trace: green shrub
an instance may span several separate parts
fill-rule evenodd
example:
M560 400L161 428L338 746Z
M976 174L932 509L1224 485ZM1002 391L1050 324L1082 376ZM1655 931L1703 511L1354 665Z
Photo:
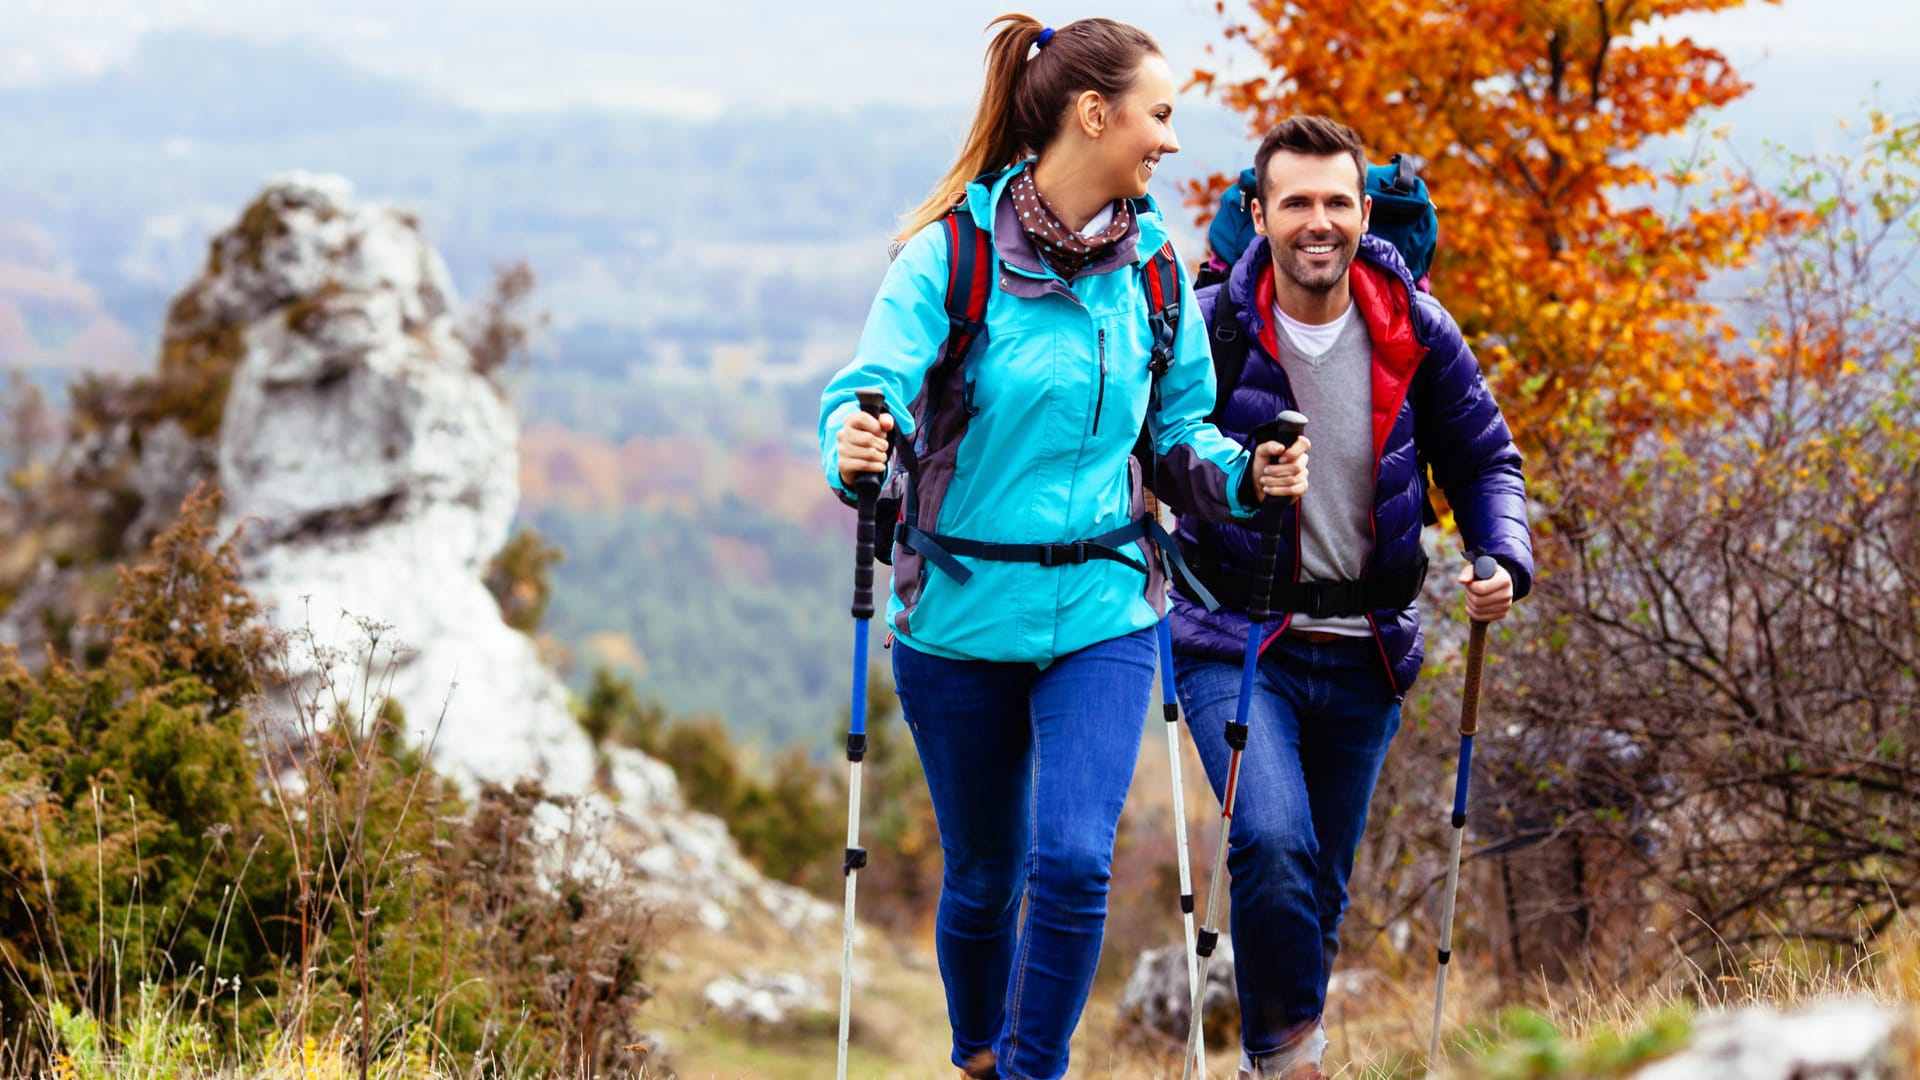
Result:
M371 694L348 707L324 680L291 681L283 673L314 669L296 656L322 653L311 633L271 634L240 584L233 540L215 545L216 498L196 493L139 565L123 570L103 630L106 652L98 666L53 657L37 674L10 651L0 654L0 876L0 1047L24 1047L8 1065L30 1072L59 1061L78 1080L97 1062L233 1059L255 1046L340 1047L357 1063L405 1062L422 1053L434 1068L547 1072L562 1066L627 1067L653 934L651 915L590 850L595 824L535 784L480 788L471 807L405 738L398 708ZM362 621L359 654L335 658L335 669L374 672L392 655L382 626ZM291 715L255 715L264 691L274 692Z

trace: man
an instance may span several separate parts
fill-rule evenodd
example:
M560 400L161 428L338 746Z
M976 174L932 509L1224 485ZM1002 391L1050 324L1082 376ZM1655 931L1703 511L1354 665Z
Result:
M1323 117L1301 116L1277 124L1255 154L1260 196L1251 204L1258 234L1224 282L1198 294L1217 349L1238 330L1248 355L1237 385L1220 387L1220 428L1238 438L1285 407L1308 416L1314 469L1307 493L1281 518L1273 618L1262 644L1230 842L1232 928L1243 1037L1242 1078L1318 1079L1326 1040L1321 1018L1351 871L1371 794L1425 652L1415 603L1427 568L1420 541L1428 466L1448 498L1467 549L1497 559L1500 572L1482 583L1461 571L1471 618L1499 620L1530 585L1532 561L1520 456L1455 322L1432 297L1418 290L1393 245L1369 235L1364 152L1354 131ZM1173 622L1179 695L1216 796L1224 789L1230 752L1223 733L1236 712L1259 536L1252 527L1209 523L1183 516L1177 532L1185 556L1222 604L1211 614L1184 593L1175 595Z

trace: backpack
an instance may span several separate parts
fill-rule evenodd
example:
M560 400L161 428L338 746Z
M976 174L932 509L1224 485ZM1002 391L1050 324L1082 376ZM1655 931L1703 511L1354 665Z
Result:
M1426 279L1439 244L1438 216L1426 185L1406 156L1397 153L1388 164L1367 168L1365 190L1373 202L1368 232L1389 241L1397 248L1416 282ZM1224 280L1234 263L1256 235L1250 203L1259 195L1255 170L1249 167L1223 192L1218 210L1208 229L1209 257L1196 276L1195 289Z

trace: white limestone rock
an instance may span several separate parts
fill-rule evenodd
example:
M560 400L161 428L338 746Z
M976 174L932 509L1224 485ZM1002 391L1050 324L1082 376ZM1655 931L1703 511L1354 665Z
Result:
M702 994L707 1008L725 1019L770 1028L782 1028L812 1013L824 1012L827 1006L823 993L813 980L795 973L765 973L746 971L737 976L722 977L709 983Z
M1865 999L1829 999L1788 1011L1763 1006L1705 1016L1696 1021L1691 1045L1686 1050L1633 1073L1634 1080L1808 1080L1817 1076L1829 1080L1899 1080L1909 1075L1899 1052L1904 1015L1899 1011Z
M1186 1042L1189 1017L1192 1013L1187 948L1179 943L1141 952L1122 995L1117 1015L1122 1027L1136 1037L1177 1047ZM1234 954L1231 938L1223 933L1210 960L1202 1006L1203 1025L1209 1046L1226 1046L1230 1035L1237 1046L1239 1007L1234 978Z
M242 350L220 425L216 464L228 528L243 526L246 583L280 628L294 633L293 674L311 686L330 682L341 699L388 698L401 705L410 734L431 747L436 766L471 790L483 781L510 784L531 774L605 818L600 831L642 878L649 900L686 909L706 925L724 927L744 904L766 908L782 926L817 929L837 923L838 910L788 886L767 882L744 859L720 820L687 809L670 768L632 750L612 750L602 765L571 713L568 693L526 636L506 625L481 575L507 540L518 501L517 420L497 385L479 371L456 330L452 287L445 265L407 214L358 202L342 177L294 174L274 180L232 228L215 238L208 272L182 295L170 333L215 335Z

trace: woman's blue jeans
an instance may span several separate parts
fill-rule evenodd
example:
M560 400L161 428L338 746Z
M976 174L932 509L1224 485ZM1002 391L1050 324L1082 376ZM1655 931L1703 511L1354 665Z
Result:
M1284 634L1264 651L1258 666L1229 844L1231 927L1244 1047L1255 1059L1289 1047L1312 1030L1323 1012L1328 981L1339 946L1337 929L1347 905L1347 885L1372 794L1400 717L1400 706L1373 638L1318 642ZM1236 713L1243 666L1177 655L1175 667L1180 702L1217 799L1224 789L1231 754L1223 734Z
M1066 1075L1069 1041L1088 997L1100 955L1116 829L1137 759L1156 663L1156 634L1149 628L1059 658L1049 665L949 660L894 643L893 665L904 716L913 734L936 812L945 869L936 922L937 956L946 991L955 1065L991 1049L1004 1080L1048 1080Z

